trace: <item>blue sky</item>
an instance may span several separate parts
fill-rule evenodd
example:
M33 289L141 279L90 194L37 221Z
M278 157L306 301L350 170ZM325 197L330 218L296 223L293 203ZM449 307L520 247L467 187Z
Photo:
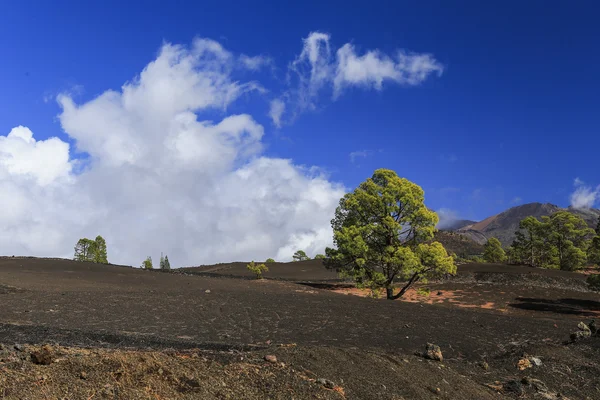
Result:
M156 57L165 42L189 46L195 37L212 38L233 54L261 55L271 59L269 66L258 72L236 71L234 79L259 81L265 91L246 93L226 108L199 112L199 119L219 120L232 113L249 113L264 129L262 155L292 159L296 165L317 166L328 172L330 180L351 189L380 167L390 168L425 188L427 205L435 209L445 208L464 218L481 219L517 204L536 201L568 206L576 177L594 189L600 182L598 159L600 145L599 80L597 73L600 58L598 13L600 8L596 2L509 1L492 3L479 1L367 2L298 2L294 4L268 2L126 1L126 2L51 1L2 2L0 8L0 135L5 135L18 125L29 127L37 141L56 136L73 145L77 139L67 133L57 117L62 111L54 98L66 91L81 105L110 89L118 91ZM337 99L327 89L319 93L314 109L305 109L278 129L269 118L269 102L291 87L286 83L290 64L301 53L304 38L316 31L329 34L332 52L350 42L359 55L374 49L391 56L398 49L432 56L444 67L441 77L434 73L415 86L384 81L381 90L349 85ZM71 146L71 157L87 157L75 154Z

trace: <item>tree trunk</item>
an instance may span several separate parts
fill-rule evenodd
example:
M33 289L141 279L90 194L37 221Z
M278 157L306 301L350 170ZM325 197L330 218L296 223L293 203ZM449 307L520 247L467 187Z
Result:
M406 292L419 278L419 274L415 273L406 284L400 291L397 295L393 295L393 289L387 289L388 297L386 298L394 300L399 298L403 296ZM390 293L392 293L392 295L390 298Z
M387 299L394 299L393 288L389 287L387 287L386 290Z

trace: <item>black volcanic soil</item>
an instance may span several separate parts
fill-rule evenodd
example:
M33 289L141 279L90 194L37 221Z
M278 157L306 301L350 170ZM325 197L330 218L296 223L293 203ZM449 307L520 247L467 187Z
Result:
M335 274L313 262L270 265L272 277L280 280L249 280L242 262L167 273L63 260L0 258L0 341L6 349L0 352L0 393L9 398L105 398L233 398L482 399L505 396L527 398L600 398L600 337L573 344L564 343L580 320L589 320L600 307L598 294L577 290L549 288L531 279L521 286L514 283L522 278L524 269L469 265L461 267L462 281L436 283L429 300L441 292L463 291L462 303L506 301L505 307L464 307L454 302L394 301L345 295L294 282L338 283ZM30 352L49 342L61 361L46 365L34 365L28 359ZM430 361L416 355L429 341L442 347L444 362ZM515 365L525 354L539 357L543 364L520 371ZM568 282L584 278L543 270L541 276ZM478 279L478 273L517 277L490 283ZM335 389L329 389L315 381L321 377L335 382ZM524 377L542 380L547 389L538 384L519 384ZM278 363L264 362L264 355L277 355ZM13 350L14 343L35 346ZM86 370L86 379L80 377L81 370Z

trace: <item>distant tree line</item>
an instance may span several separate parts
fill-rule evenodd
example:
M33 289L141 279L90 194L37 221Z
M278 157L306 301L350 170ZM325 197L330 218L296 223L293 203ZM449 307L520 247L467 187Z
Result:
M521 220L514 242L506 251L506 256L509 263L516 264L522 264L537 267L558 269L570 271L578 270L588 264L600 264L600 217L595 230L590 228L582 218L567 211L559 211L549 216L544 216L539 220L531 216Z

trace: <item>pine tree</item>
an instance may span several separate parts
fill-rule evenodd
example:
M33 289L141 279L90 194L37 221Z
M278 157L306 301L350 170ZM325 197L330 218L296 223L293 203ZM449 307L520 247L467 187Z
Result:
M165 269L165 259L161 251L161 256L159 264L160 269Z
M164 262L162 269L166 270L170 270L171 269L170 264L168 257L168 256L165 255Z
M107 255L107 248L105 239L102 236L98 235L95 240L94 252L93 257L93 261L97 263L101 263L108 264Z
M496 238L492 237L486 243L483 257L486 262L495 263L500 263L506 261L506 255L504 250L501 245L500 241Z

